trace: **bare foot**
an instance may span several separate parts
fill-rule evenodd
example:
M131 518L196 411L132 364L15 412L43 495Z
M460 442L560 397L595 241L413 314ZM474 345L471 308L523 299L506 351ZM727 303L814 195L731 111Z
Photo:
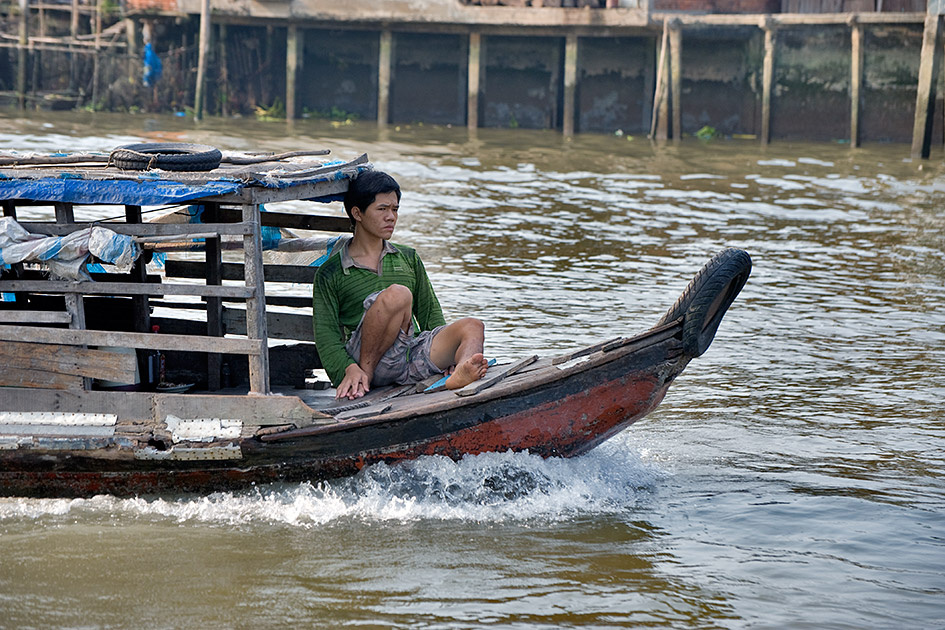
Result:
M452 373L446 381L444 386L448 389L458 389L463 387L482 378L486 373L488 366L488 362L481 352L473 355L455 367Z

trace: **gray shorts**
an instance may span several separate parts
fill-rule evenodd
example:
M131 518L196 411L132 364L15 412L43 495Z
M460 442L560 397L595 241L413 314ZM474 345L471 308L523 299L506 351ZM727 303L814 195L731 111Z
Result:
M429 359L433 338L445 326L441 326L429 331L422 331L414 337L414 324L412 320L407 333L401 330L393 344L382 357L375 369L371 385L377 387L392 384L400 384L417 383L431 376L444 373ZM360 361L361 341L362 320L347 342L346 349L349 355L356 361ZM365 313L374 302L379 292L374 292L363 301Z

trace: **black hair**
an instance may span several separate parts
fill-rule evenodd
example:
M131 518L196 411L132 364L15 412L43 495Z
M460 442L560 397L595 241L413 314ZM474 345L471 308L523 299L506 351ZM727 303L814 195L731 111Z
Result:
M384 172L371 170L363 172L350 182L349 187L344 197L343 203L351 224L352 231L354 230L355 222L352 215L352 208L357 207L362 211L375 201L376 195L391 192L395 192L399 203L401 196L401 190L397 182L391 176Z

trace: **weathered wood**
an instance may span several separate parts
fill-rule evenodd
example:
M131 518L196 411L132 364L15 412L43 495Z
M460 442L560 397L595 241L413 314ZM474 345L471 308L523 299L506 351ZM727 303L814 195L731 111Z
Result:
M0 310L0 323L42 324L70 324L72 321L72 317L69 313L60 311L41 311L9 310Z
M860 111L862 103L862 94L861 90L864 74L863 24L854 21L851 30L851 86L850 90L851 110L850 144L853 148L860 146Z
M54 205L57 223L61 223L74 224L74 214L73 203L56 202Z
M136 332L150 332L150 312L147 296L139 295L133 297L134 323ZM135 283L144 283L148 282L146 263L143 257L139 256L135 261L129 274ZM140 224L142 220L142 213L141 206L135 205L125 205L125 211L126 221L130 224Z
M0 348L0 364L26 370L36 370L122 382L132 382L136 367L135 355L98 349L88 349L80 347L6 341Z
M270 338L289 339L303 341L312 341L313 337L312 315L285 313L267 311L266 315L268 334ZM223 308L223 320L227 334L246 335L246 313L243 309Z
M264 271L266 282L283 282L309 284L313 282L317 267L294 265L266 265ZM203 269L204 263L193 261L167 260L165 267L165 272L168 277L181 278L204 278ZM222 263L221 271L223 280L244 281L244 266L240 263Z
M775 56L777 41L775 28L769 24L765 26L764 35L763 85L762 90L762 113L760 141L764 145L769 144L771 137L771 106L774 78Z
M573 136L575 129L576 105L577 73L578 57L579 51L577 34L569 33L565 39L564 78L563 110L562 117L562 131L565 136Z
M660 133L659 127L663 126L665 132L665 116L666 112L664 108L666 97L666 76L668 60L668 23L664 22L656 77L656 81L654 90L652 120L649 134L651 138L658 138Z
M11 292L22 291L26 292L98 295L188 295L209 296L225 298L252 298L254 294L254 287L226 286L206 286L163 284L139 284L112 282L85 282L18 280L4 281L0 282L0 292Z
M345 216L316 215L287 213L267 211L260 214L261 225L268 227L274 227L290 229L301 229L317 231L340 232L350 233L350 220ZM242 218L241 211L230 208L219 208L218 215L220 221L241 222Z
M482 41L481 33L473 31L469 35L469 41L467 77L467 128L475 130L479 125L479 100L481 75Z
M35 388L59 390L82 390L84 386L84 377L53 372L49 372L33 369L22 369L10 366L0 365L0 387L14 387Z
M244 272L246 289L253 291L253 297L247 298L246 307L247 337L251 340L261 340L262 352L249 357L250 384L250 391L254 393L268 394L270 390L269 377L269 362L268 349L265 345L267 337L267 324L265 314L265 288L262 256L261 229L256 229L253 234L244 235ZM242 211L244 223L259 226L260 207L256 204L243 204Z
M0 325L0 341L19 341L31 343L44 343L70 345L112 346L160 350L170 350L200 352L215 352L256 356L262 353L265 341L258 339L222 339L196 336L85 330L61 329L8 325Z
M678 142L682 135L682 109L681 105L682 91L681 87L682 79L682 70L681 66L682 54L682 33L679 23L674 20L670 25L669 37L670 45L670 100L672 115L671 133L674 140Z
M65 225L58 225L54 223L24 221L19 223L22 227L31 233L61 236L96 226L102 227L119 234L142 236L179 236L182 240L194 238L194 235L210 233L222 235L231 235L242 236L252 229L240 223L201 224L177 223L148 223L82 222Z
M196 75L194 118L199 121L203 117L206 71L211 43L211 29L210 0L201 0L200 12L197 70Z
M918 80L911 154L913 158L928 158L930 154L934 107L936 98L936 85L939 78L942 55L942 28L943 18L939 15L927 15L925 22Z
M222 254L220 238L207 240L206 245L205 276L207 285L217 286L222 285ZM213 337L223 337L224 333L222 298L210 297L206 299L207 327L207 335ZM216 352L207 355L208 377L208 389L213 390L220 389L222 382L222 356ZM215 212L216 208L209 209Z
M506 366L499 367L494 374L487 376L453 392L459 396L469 396L474 395L492 386L503 379L520 371L524 368L538 360L537 354L514 362Z
M287 30L286 53L286 94L285 98L286 108L286 118L291 121L297 118L298 95L297 86L299 74L300 63L303 58L302 51L304 32L300 30L297 24L289 23Z
M390 109L390 89L391 81L393 38L391 30L385 29L380 32L379 39L378 78L377 123L378 127L384 127L389 123Z

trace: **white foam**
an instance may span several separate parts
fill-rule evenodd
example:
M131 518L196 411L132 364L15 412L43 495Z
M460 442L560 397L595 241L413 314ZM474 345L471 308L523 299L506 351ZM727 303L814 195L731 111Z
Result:
M427 457L397 465L373 465L352 478L326 482L265 486L249 491L174 498L117 498L103 495L89 499L0 499L0 521L29 519L56 524L80 518L138 518L232 526L263 524L311 528L346 519L370 521L416 521L420 520L502 522L564 520L585 515L620 512L634 506L665 473L653 463L620 443L608 443L587 455L572 459L546 459L526 453L490 453L467 457L457 463L445 457Z

